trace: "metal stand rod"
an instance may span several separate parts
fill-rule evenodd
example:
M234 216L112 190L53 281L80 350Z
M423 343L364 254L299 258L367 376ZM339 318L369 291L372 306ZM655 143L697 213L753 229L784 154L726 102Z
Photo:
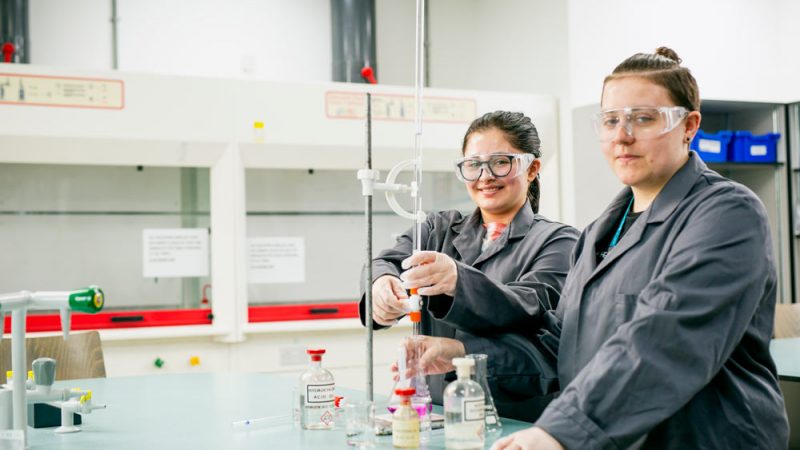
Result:
M413 236L413 251L421 251L421 230L422 220L418 217L422 207L422 197L421 193L422 183L422 129L424 70L424 42L425 0L417 0L416 7L416 28L415 51L415 124L414 165L414 174L413 178L416 189L413 212L415 218Z
M26 310L22 308L12 310L12 344L13 398L13 423L14 429L23 431L24 439L27 447L27 413L26 390L26 355L25 338Z
M372 265L372 243L373 225L372 194L365 196L366 220L366 270L365 305L365 323L367 332L366 385L366 390L367 400L373 401L374 392L373 379L373 330L372 295L371 288L373 280ZM372 170L371 99L371 94L367 92L367 119L366 123L367 133L367 169Z
M413 181L416 191L413 197L414 203L413 213L414 217L414 224L412 237L413 243L413 252L418 252L422 250L421 234L422 224L425 219L420 217L422 209L422 136L423 102L424 70L425 12L425 0L416 0L416 28L415 51L415 133L414 156L414 172ZM421 322L414 322L412 332L415 336L421 334ZM419 304L417 311L422 308ZM412 294L417 293L412 290Z
M117 10L117 0L111 0L111 18L110 20L112 28L112 69L117 70L119 69L118 60L118 24L119 20Z

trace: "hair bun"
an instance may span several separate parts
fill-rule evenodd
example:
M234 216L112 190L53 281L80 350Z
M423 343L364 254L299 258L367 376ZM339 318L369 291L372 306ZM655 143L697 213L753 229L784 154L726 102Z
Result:
M662 47L664 46L656 48L655 54L664 57L673 61L677 64L681 64L682 60L675 51L668 47Z

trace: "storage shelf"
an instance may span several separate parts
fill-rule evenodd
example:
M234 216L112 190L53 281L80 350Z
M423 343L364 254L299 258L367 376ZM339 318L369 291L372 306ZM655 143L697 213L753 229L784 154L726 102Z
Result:
M742 170L765 169L775 169L784 166L784 162L768 163L742 163L726 162L724 163L707 163L708 166L714 170L718 169L729 170Z

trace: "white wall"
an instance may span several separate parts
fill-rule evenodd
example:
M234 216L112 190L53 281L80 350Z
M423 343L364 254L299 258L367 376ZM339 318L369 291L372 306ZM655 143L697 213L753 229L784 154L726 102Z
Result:
M797 55L797 48L800 41L800 29L797 25L797 21L800 16L800 3L796 0L777 0L778 12L776 26L778 30L779 48L775 65L783 75L783 79L777 87L783 94L785 101L793 103L800 102L800 84L798 80L800 72L800 59Z
M757 101L786 101L786 87L791 79L786 76L780 56L784 31L778 26L786 15L781 12L795 2L784 0L766 0L762 1L738 0L721 1L674 0L658 8L653 3L630 0L619 0L612 2L601 2L590 0L569 0L569 68L571 76L572 107L598 103L604 77L622 60L636 52L653 52L657 46L667 45L675 50L697 78L703 98Z
M31 62L37 64L90 69L111 69L112 54L111 33L111 0L72 0L68 1L48 0L29 0L30 48Z
M247 74L270 80L313 81L329 81L331 77L331 55L330 2L326 0L168 0L118 0L118 48L119 70L193 75L228 76ZM80 68L111 69L111 15L110 0L30 0L30 26L32 63Z
M557 161L560 177L560 217L553 218L574 224L574 186L569 176L563 176L573 172L573 160L570 123L571 117L569 108L570 88L567 29L568 21L566 4L560 1L536 0L436 0L429 2L430 82L432 87L451 87L499 91L525 92L554 95L559 98L559 136L556 142L542 141L542 150L546 157L548 151L559 150Z

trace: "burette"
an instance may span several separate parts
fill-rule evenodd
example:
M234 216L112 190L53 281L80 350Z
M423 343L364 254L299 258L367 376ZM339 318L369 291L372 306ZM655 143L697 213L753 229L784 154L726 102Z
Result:
M372 280L372 195L375 190L385 191L386 200L392 210L401 217L412 220L412 251L416 253L422 250L421 232L426 216L422 208L422 132L423 110L425 14L425 0L416 0L415 69L415 102L413 159L400 162L389 171L385 182L381 183L379 171L372 169L371 148L371 95L367 93L367 168L359 170L357 175L362 184L362 194L365 198L365 211L367 234L366 240L365 287L365 322L367 330L367 400L373 400L373 376L372 372L373 340L372 296L371 292ZM406 309L413 326L412 331L413 335L420 335L421 299L416 289L412 289L410 297L406 301ZM397 192L410 194L413 202L413 212L406 211L398 202L395 196ZM395 180L400 172L410 166L413 174L410 185L397 184Z
M424 83L424 4L425 0L416 0L416 28L415 51L415 124L414 157L412 191L414 222L414 229L412 235L413 252L421 252L421 230L425 217L422 207L422 197L421 193L422 179L422 133L423 103L422 94ZM409 301L414 335L420 335L420 318L421 298L417 293L417 289L412 289Z

